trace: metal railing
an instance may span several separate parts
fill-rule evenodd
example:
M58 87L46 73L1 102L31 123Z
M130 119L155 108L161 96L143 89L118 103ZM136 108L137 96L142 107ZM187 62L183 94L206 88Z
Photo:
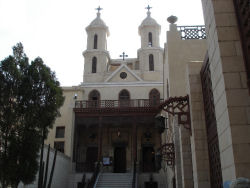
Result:
M163 101L162 99L158 100L142 99L135 99L131 100L86 100L76 101L75 104L75 108L118 108L135 107L156 107Z
M95 183L97 179L98 175L100 171L100 163L98 162L96 166L93 174L89 182L88 183L87 188L94 188Z
M136 188L137 186L137 174L136 163L136 159L134 162L133 173L132 186L132 188Z
M205 26L198 25L196 26L177 26L177 28L180 32L181 30L181 38L182 40L197 39L206 39L206 37Z

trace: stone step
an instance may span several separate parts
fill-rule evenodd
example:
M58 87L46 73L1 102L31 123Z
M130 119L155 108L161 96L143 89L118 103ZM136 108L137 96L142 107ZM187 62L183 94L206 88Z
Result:
M130 173L102 173L99 178L97 183L96 188L131 188L132 186L132 181L133 175Z

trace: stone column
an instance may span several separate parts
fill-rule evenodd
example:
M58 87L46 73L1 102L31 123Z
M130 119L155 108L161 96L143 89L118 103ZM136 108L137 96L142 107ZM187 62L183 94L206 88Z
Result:
M179 130L180 138L180 148L181 158L182 174L182 178L183 188L193 188L193 181L192 162L191 148L190 137L190 130L186 129L181 125L178 126L180 126Z
M180 147L180 143L179 126L178 128L177 123L175 119L174 119L172 124L173 126L173 130L174 134L173 135L174 139L175 151L175 167L174 171L175 171L176 188L180 188L184 187L182 185L182 173L181 158Z
M133 161L137 161L137 126L135 122L135 118L134 117L133 128L132 132L133 140L132 138L133 142Z
M102 118L100 115L99 119L98 130L98 159L99 163L102 159L101 156L102 158L102 131L103 133L102 126Z

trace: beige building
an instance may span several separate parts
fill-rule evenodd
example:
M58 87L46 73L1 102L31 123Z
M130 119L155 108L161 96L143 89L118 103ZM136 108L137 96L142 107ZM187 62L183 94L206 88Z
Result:
M202 0L205 22L205 28L199 27L179 27L180 32L177 31L174 18L170 18L170 30L167 34L167 42L165 46L165 71L164 84L167 91L164 97L166 100L162 106L163 112L166 112L166 116L169 120L169 130L168 139L175 147L175 165L172 169L172 180L176 183L176 187L202 187L221 188L225 182L232 181L240 177L250 178L250 123L249 119L250 115L249 75L250 71L249 50L249 1L218 0ZM171 104L181 107L183 104L187 104L184 109L176 108L171 112ZM202 37L206 31L206 40L194 40ZM189 98L182 98L187 95ZM179 39L181 35L183 40Z
M138 28L141 39L141 48L137 50L138 57L134 58L127 58L125 54L119 59L111 59L107 47L107 38L109 35L109 29L102 19L98 9L97 17L86 27L87 37L87 49L83 52L84 60L84 72L83 81L79 86L75 87L64 88L65 103L60 111L61 117L57 118L54 128L50 132L46 142L63 152L72 159L72 174L69 181L71 187L75 187L85 173L88 179L95 170L95 163L99 161L103 162L102 170L103 174L114 173L118 174L123 173L128 174L127 186L132 186L133 177L133 173L137 168L137 183L142 187L152 184L156 184L160 187L165 187L163 173L159 173L160 162L157 158L156 154L162 143L160 130L161 122L155 118L159 111L158 107L163 98L163 58L164 50L160 46L160 41L159 41L161 29L160 25L152 18L149 9L146 17Z
M108 27L100 17L99 9L96 17L86 29L88 38L86 49L83 53L84 59L84 72L83 81L79 86L64 88L65 103L60 111L61 117L57 118L55 125L50 132L46 142L63 152L71 158L71 170L68 182L68 187L77 187L85 174L87 179L93 177L96 161L102 161L102 168L96 180L98 186L104 185L110 187L106 180L114 184L118 182L125 187L148 187L209 188L221 188L224 182L234 180L240 177L250 178L250 107L249 82L250 78L249 41L248 35L249 31L249 17L243 15L249 15L249 4L244 1L222 0L202 0L205 22L205 26L176 26L176 16L169 17L170 27L166 34L167 39L164 49L160 47L159 37L161 29L160 25L151 17L149 8L146 17L139 27L139 34L141 38L141 47L136 58L126 58L125 54L119 59L111 59L107 47Z

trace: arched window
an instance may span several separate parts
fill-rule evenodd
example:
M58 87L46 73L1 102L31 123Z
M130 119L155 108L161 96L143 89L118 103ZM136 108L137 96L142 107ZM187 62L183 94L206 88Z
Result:
M158 90L156 89L152 89L149 94L150 105L153 106L155 106L159 104L160 102L160 94Z
M98 37L98 35L96 33L94 36L94 49L97 49Z
M129 106L130 96L129 92L127 90L123 89L124 90L120 91L119 96L119 102L121 107L124 107Z
M92 59L92 73L96 73L97 69L97 59L98 58L94 57Z
M154 58L152 54L150 54L149 57L149 71L154 71Z
M148 34L148 45L152 47L153 46L152 37L152 33L150 31Z
M89 97L88 106L91 107L98 107L100 104L100 94L97 90L93 90L89 93Z

